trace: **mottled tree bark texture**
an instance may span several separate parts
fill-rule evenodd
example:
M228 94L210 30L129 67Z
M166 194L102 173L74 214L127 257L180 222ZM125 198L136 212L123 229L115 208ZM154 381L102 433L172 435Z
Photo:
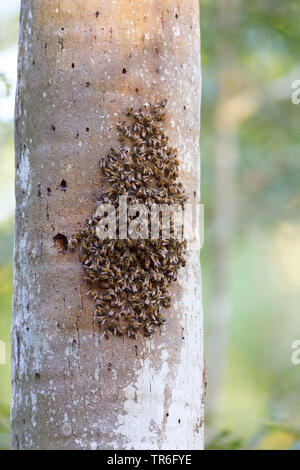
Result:
M130 106L138 107L166 98L168 102L165 126L171 145L177 148L180 161L180 178L190 199L199 199L199 173L200 66L199 11L198 0L23 0L21 7L18 80L16 103L16 208L14 306L12 333L12 449L201 449L203 444L203 342L200 263L198 253L188 253L186 268L181 268L178 282L172 285L172 306L166 310L167 324L151 338L139 336L137 340L115 337L103 338L94 316L94 301L87 296L88 287L83 280L83 269L77 252L62 252L65 236L69 238L93 212L104 182L98 163L112 147L119 148L116 124Z

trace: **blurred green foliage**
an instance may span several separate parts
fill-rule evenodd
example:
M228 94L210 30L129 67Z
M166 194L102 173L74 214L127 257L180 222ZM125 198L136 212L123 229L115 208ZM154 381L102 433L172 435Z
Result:
M4 97L10 96L9 95L11 91L11 85L10 81L9 81L4 73L0 72L0 83L4 84L3 85L4 91L2 94L3 98ZM0 96L1 98L1 94Z
M207 449L299 449L300 410L299 381L300 367L291 364L291 341L300 338L299 318L300 257L299 236L300 232L299 157L300 144L298 126L300 107L295 105L287 98L259 105L256 111L238 126L238 157L234 170L237 200L237 221L234 236L230 243L230 268L229 291L231 310L225 380L220 391L220 405L218 413L211 412L207 417ZM201 143L202 163L202 199L206 207L205 244L202 254L203 288L207 338L210 334L209 325L211 302L214 295L212 263L214 258L214 248L211 242L215 207L214 190L215 173L214 162L216 135L215 115L219 105L221 87L218 78L224 63L220 58L220 44L224 43L231 54L232 97L248 90L259 90L273 80L287 76L290 71L300 65L300 5L298 0L269 0L235 1L235 28L220 24L220 7L226 8L227 1L200 0L201 10L203 89ZM4 341L9 356L12 284L13 224L11 216L0 222L0 340ZM13 153L13 123L2 121L0 126L0 197L3 205L13 183L12 169ZM10 364L0 365L0 448L9 448ZM0 52L17 45L18 16L0 17Z
M7 208L12 206L14 179L13 175L14 161L13 126L12 120L0 120L0 204L1 208L0 227L0 341L5 342L6 352L6 365L0 365L0 449L9 449L9 434L10 404L11 385L10 374L10 332L13 276L12 269L13 247L13 215ZM1 54L5 53L13 48L17 46L18 36L18 11L11 8L9 16L5 15L1 15L1 7L0 10L0 81L6 93L1 93L0 100L14 93L10 80L8 80L5 68L1 62ZM4 219L2 214L7 214Z

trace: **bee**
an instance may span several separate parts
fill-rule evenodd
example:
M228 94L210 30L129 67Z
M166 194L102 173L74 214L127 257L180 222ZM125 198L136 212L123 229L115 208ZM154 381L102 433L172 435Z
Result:
M106 329L104 335L106 339L110 339L109 338L111 335L111 333L109 329Z

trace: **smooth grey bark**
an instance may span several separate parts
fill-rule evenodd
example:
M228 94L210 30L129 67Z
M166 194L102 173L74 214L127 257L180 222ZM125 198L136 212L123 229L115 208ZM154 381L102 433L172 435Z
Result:
M200 58L198 1L145 0L135 1L23 0L21 8L18 79L16 103L16 208L14 306L12 332L12 449L194 449L203 447L203 343L200 264L198 254L189 253L187 263L173 289L173 301L165 330L151 339L140 338L136 341L117 338L106 340L102 338L95 321L93 303L86 295L88 288L82 281L82 268L77 254L62 254L52 239L59 233L69 237L93 211L103 181L97 162L113 146L118 147L116 123L131 104L136 107L163 98L168 98L168 118L165 126L172 145L178 148L181 165L180 177L191 199L199 199L199 164Z

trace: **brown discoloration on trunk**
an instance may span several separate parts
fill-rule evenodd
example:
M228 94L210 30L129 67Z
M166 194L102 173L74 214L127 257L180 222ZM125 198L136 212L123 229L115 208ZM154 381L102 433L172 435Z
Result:
M206 355L204 355L204 359L203 376L203 381L204 391L202 397L202 404L204 404L207 390L207 362Z
M94 317L93 301L85 295L88 289L82 282L82 268L76 253L67 256L52 240L59 234L69 237L93 211L103 181L97 162L113 146L118 147L116 123L126 108L168 97L168 116L166 128L171 144L178 148L181 165L181 179L190 197L199 192L199 143L200 68L199 47L198 2L194 0L180 2L180 16L172 0L132 1L61 0L57 1L26 0L22 1L19 62L19 76L16 106L16 230L14 314L12 334L13 364L12 447L25 449L122 448L201 448L203 440L202 432L195 432L202 409L202 332L200 267L197 254L190 254L187 268L182 271L178 284L172 288L173 305L169 311L167 328L153 339L139 338L135 343L119 337L108 341L101 338Z

